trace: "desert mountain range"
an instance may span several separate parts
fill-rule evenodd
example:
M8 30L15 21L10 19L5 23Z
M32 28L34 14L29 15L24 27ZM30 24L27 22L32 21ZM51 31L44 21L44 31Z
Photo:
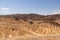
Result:
M0 37L7 37L18 36L22 36L26 35L24 36L31 35L50 35L55 34L53 35L57 34L55 35L60 35L60 14L50 15L45 15L31 14L13 14L11 15L0 15Z

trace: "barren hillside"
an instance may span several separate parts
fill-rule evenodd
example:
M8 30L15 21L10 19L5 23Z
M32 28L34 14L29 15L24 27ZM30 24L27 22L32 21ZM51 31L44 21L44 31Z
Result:
M0 35L1 39L3 37L8 37L21 36L34 35L50 35L54 34L55 35L60 35L60 20L59 22L60 18L60 14L53 15L49 15L43 16L45 15L32 14L15 14L11 15L1 15L0 18Z

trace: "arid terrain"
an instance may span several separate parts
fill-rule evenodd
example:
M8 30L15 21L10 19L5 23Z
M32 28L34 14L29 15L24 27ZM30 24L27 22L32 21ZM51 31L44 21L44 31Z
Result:
M45 15L31 14L14 14L10 15L0 15L0 40L60 40L60 14L50 15Z

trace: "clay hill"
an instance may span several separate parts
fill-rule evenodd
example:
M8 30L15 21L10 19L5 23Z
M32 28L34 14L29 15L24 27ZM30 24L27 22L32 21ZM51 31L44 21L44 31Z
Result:
M21 36L34 35L53 35L51 34L56 35L60 35L60 14L50 15L45 15L31 14L13 14L11 15L0 15L0 37L10 37L17 36Z

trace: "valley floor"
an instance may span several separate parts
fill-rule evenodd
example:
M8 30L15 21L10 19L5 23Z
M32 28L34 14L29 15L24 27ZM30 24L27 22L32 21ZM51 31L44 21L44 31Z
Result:
M0 40L60 40L60 35L54 35L42 36L43 35L39 36L41 35L35 36L30 36L32 35L28 36L23 36L17 37L5 38L0 38Z

